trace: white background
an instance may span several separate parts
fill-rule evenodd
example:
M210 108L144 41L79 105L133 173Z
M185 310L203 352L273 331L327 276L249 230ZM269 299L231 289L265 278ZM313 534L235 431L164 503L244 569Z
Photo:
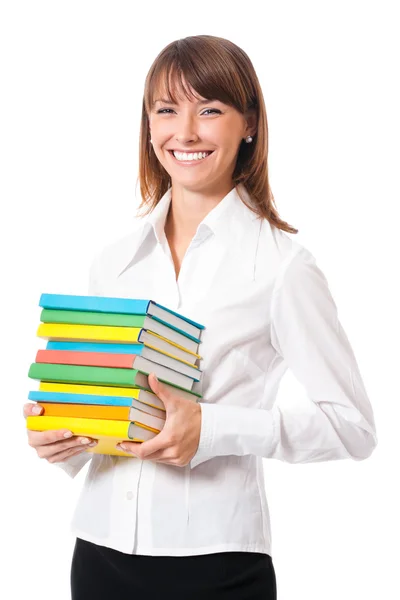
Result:
M68 527L86 469L73 480L61 470L39 459L27 444L22 409L29 390L38 388L26 375L40 343L36 335L40 312L38 303L41 292L86 293L89 263L102 246L127 233L138 202L138 140L144 79L156 55L171 41L190 35L210 34L228 38L249 53L265 94L270 134L269 164L272 189L280 216L300 230L296 238L314 253L329 282L343 324L355 352L375 414L379 444L369 460L296 465L264 460L267 494L272 518L272 551L280 600L399 599L399 471L398 421L399 417L399 226L399 20L395 16L396 2L337 1L333 2L188 2L14 1L0 3L0 109L1 345L2 415L1 540L1 598L70 599L69 576L74 540ZM288 373L279 392L289 399L305 393Z

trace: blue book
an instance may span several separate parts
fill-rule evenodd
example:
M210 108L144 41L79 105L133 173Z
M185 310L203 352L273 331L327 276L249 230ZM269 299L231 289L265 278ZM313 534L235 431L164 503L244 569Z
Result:
M102 405L125 406L132 406L132 398L130 397L97 395L91 394L80 394L59 392L37 391L30 391L28 395L28 399L40 402L74 403L79 404L95 404Z
M48 341L46 347L49 350L65 350L83 352L98 352L107 353L130 354L134 354L141 355L145 346L142 344L125 344L111 343L103 342L105 343L77 342L53 341Z

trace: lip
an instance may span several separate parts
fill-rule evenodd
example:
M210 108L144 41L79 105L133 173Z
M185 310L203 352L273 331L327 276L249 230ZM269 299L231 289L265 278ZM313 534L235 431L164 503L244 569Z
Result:
M184 166L197 166L202 163L206 161L214 152L214 151L203 150L204 153L205 152L210 152L207 157L204 158L200 160L196 160L180 161L174 156L173 151L174 150L168 150L168 151L172 158L174 162L175 162L179 165ZM190 153L194 153L194 151L190 151ZM202 152L202 151L196 151L198 152Z

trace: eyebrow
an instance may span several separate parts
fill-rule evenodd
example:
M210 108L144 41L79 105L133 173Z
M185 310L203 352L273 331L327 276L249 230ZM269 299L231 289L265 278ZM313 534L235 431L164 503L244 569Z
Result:
M154 105L155 104L158 102L159 102L172 105L172 104L176 104L175 103L167 99L158 99L154 101ZM197 104L202 105L212 102L217 101L217 99L208 99L197 102Z

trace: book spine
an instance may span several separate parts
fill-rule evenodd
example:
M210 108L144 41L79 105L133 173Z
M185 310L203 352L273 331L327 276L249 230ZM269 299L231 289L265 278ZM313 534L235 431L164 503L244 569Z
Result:
M83 311L48 309L43 308L41 312L40 320L45 323L70 324L92 325L126 327L142 327L146 317L143 315L127 315L115 313L106 313Z
M33 363L29 370L28 376L33 379L57 382L73 382L83 384L93 384L130 387L135 386L135 382L138 372L136 369L125 369L68 365L36 363Z
M120 406L131 407L132 401L137 399L126 396L110 396L90 394L84 394L61 392L44 391L39 390L37 391L30 391L28 395L28 399L33 401L47 403L62 403L91 404L109 406Z
M59 350L38 350L36 357L36 363L42 363L89 366L131 369L136 359L136 355L124 354L112 354L92 352L79 352Z
M51 350L65 350L83 352L96 352L126 354L133 354L138 355L142 354L144 347L143 343L131 344L127 343L123 344L102 342L94 343L87 342L61 341L48 341L46 345L46 349Z
M46 339L85 341L100 341L131 342L129 343L137 342L141 329L137 328L85 325L43 323L38 328L37 335Z
M86 311L146 315L150 300L117 298L112 297L92 296L67 295L59 294L47 294L45 293L40 296L39 306L43 308L52 309Z

